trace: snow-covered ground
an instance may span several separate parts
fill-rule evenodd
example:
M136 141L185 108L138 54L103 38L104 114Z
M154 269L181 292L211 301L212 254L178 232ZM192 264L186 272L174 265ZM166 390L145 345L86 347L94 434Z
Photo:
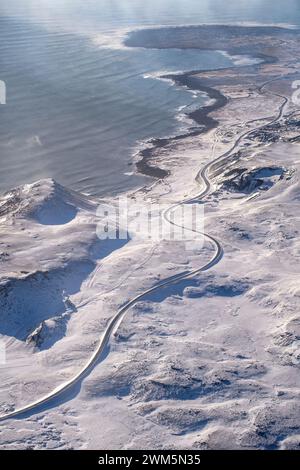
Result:
M121 323L116 325L103 354L88 374L50 402L17 417L0 422L0 448L98 449L175 448L213 449L230 448L299 448L300 343L299 288L300 224L299 144L287 119L283 116L276 131L280 138L265 143L260 135L253 134L242 140L229 158L214 167L210 174L211 190L205 201L205 232L217 237L222 244L224 255L220 262L209 270L145 296L128 310ZM11 191L0 199L0 338L6 348L6 362L1 364L0 415L5 415L40 399L76 376L92 356L110 320L126 302L170 276L202 266L212 257L213 247L207 242L200 248L173 241L153 241L133 236L126 240L99 240L95 232L101 221L95 212L100 202L66 189L51 180L43 180ZM198 194L201 188L194 179L201 167L231 148L240 135L265 123L278 113L283 97L233 89L221 90L232 98L226 107L213 115L221 122L217 128L203 135L188 138L159 150L156 159L158 164L171 170L170 177L128 195L133 202L158 201L167 205ZM283 114L297 111L292 104L288 102ZM275 84L268 89L279 92Z

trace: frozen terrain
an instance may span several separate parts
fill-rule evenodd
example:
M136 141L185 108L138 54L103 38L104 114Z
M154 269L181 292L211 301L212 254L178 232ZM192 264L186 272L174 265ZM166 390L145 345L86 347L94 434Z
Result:
M95 234L102 222L97 213L98 201L68 190L52 180L44 180L13 190L2 196L0 203L0 340L6 344L6 362L1 364L0 407L0 448L62 449L66 448L129 449L144 448L223 449L292 449L300 446L300 332L299 299L300 216L299 145L300 113L291 98L293 80L298 71L294 63L281 80L270 81L286 63L257 65L261 71L249 80L249 68L232 79L231 72L205 72L196 76L207 85L211 81L228 100L227 105L211 113L217 124L210 130L154 149L151 163L169 171L168 177L128 195L135 202L160 202L169 206L179 201L194 198L205 205L205 232L219 241L223 252L208 269L140 296L166 279L207 266L215 256L216 247L207 237L201 247L173 241L150 241L133 233L126 241L99 240ZM100 344L104 344L101 354L86 374L73 380L89 363ZM111 321L126 303L137 297L133 303L110 329ZM63 392L42 403L43 399L61 388ZM24 410L14 417L14 410ZM63 386L74 381L70 388Z

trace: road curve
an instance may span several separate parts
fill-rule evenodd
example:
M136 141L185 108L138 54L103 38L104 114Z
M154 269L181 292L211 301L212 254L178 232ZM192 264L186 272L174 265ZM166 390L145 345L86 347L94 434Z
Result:
M204 265L194 270L184 272L170 279L164 281L148 289L142 293L136 296L124 305L114 316L110 321L98 344L96 349L93 354L79 372L70 380L62 384L43 397L25 406L4 415L0 416L0 422L13 418L19 417L32 411L36 411L41 406L49 403L57 398L70 389L88 375L99 360L103 354L113 333L120 323L129 309L149 294L156 292L165 287L175 284L184 279L190 278L200 273L208 270L218 263L221 259L223 255L223 250L220 242L214 237L206 233L197 232L207 239L214 249L214 253L211 259ZM236 148L243 139L254 131L264 128L266 124L241 134L232 147L226 152L205 165L196 176L196 181L201 184L203 188L199 194L192 198L183 200L176 203L166 210L163 215L168 222L174 225L181 226L170 220L170 214L178 207L188 203L201 201L209 192L211 188L211 184L209 178L209 172L215 163L225 160ZM284 101L280 107L277 117L270 121L267 125L274 123L282 117L285 106L289 100L284 96L273 93L271 93L284 99ZM262 85L259 90L261 91L270 81ZM269 119L269 118L261 118L256 120ZM195 232L197 230L189 229Z

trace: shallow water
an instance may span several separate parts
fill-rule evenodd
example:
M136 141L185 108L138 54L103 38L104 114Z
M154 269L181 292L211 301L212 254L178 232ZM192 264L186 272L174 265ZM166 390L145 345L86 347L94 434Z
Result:
M297 1L277 1L275 6L270 0L245 2L236 1L226 2L214 0L154 0L150 1L132 0L72 0L0 0L0 79L7 83L7 105L0 105L0 191L45 177L52 177L67 186L94 194L116 193L143 184L146 178L133 174L132 156L140 142L150 138L174 134L185 124L178 119L178 113L205 102L202 95L196 96L186 90L176 88L169 83L151 77L158 72L225 67L231 63L230 58L218 53L174 50L162 51L120 48L120 33L132 27L167 24L185 24L211 22L225 22L300 23L300 7Z

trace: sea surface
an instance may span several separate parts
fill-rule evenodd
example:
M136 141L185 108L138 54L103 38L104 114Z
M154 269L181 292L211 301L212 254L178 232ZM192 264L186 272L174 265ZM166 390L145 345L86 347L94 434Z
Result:
M247 1L197 0L0 0L0 80L4 81L7 89L6 104L0 106L0 192L45 177L52 177L66 186L94 195L115 194L145 184L146 177L134 173L133 156L141 145L151 138L174 135L191 125L184 118L184 112L202 105L207 99L204 95L177 88L169 82L157 79L160 73L225 67L235 62L235 58L228 57L220 52L131 49L122 47L122 37L131 29L150 26L213 23L251 23L300 25L300 0L251 0Z

